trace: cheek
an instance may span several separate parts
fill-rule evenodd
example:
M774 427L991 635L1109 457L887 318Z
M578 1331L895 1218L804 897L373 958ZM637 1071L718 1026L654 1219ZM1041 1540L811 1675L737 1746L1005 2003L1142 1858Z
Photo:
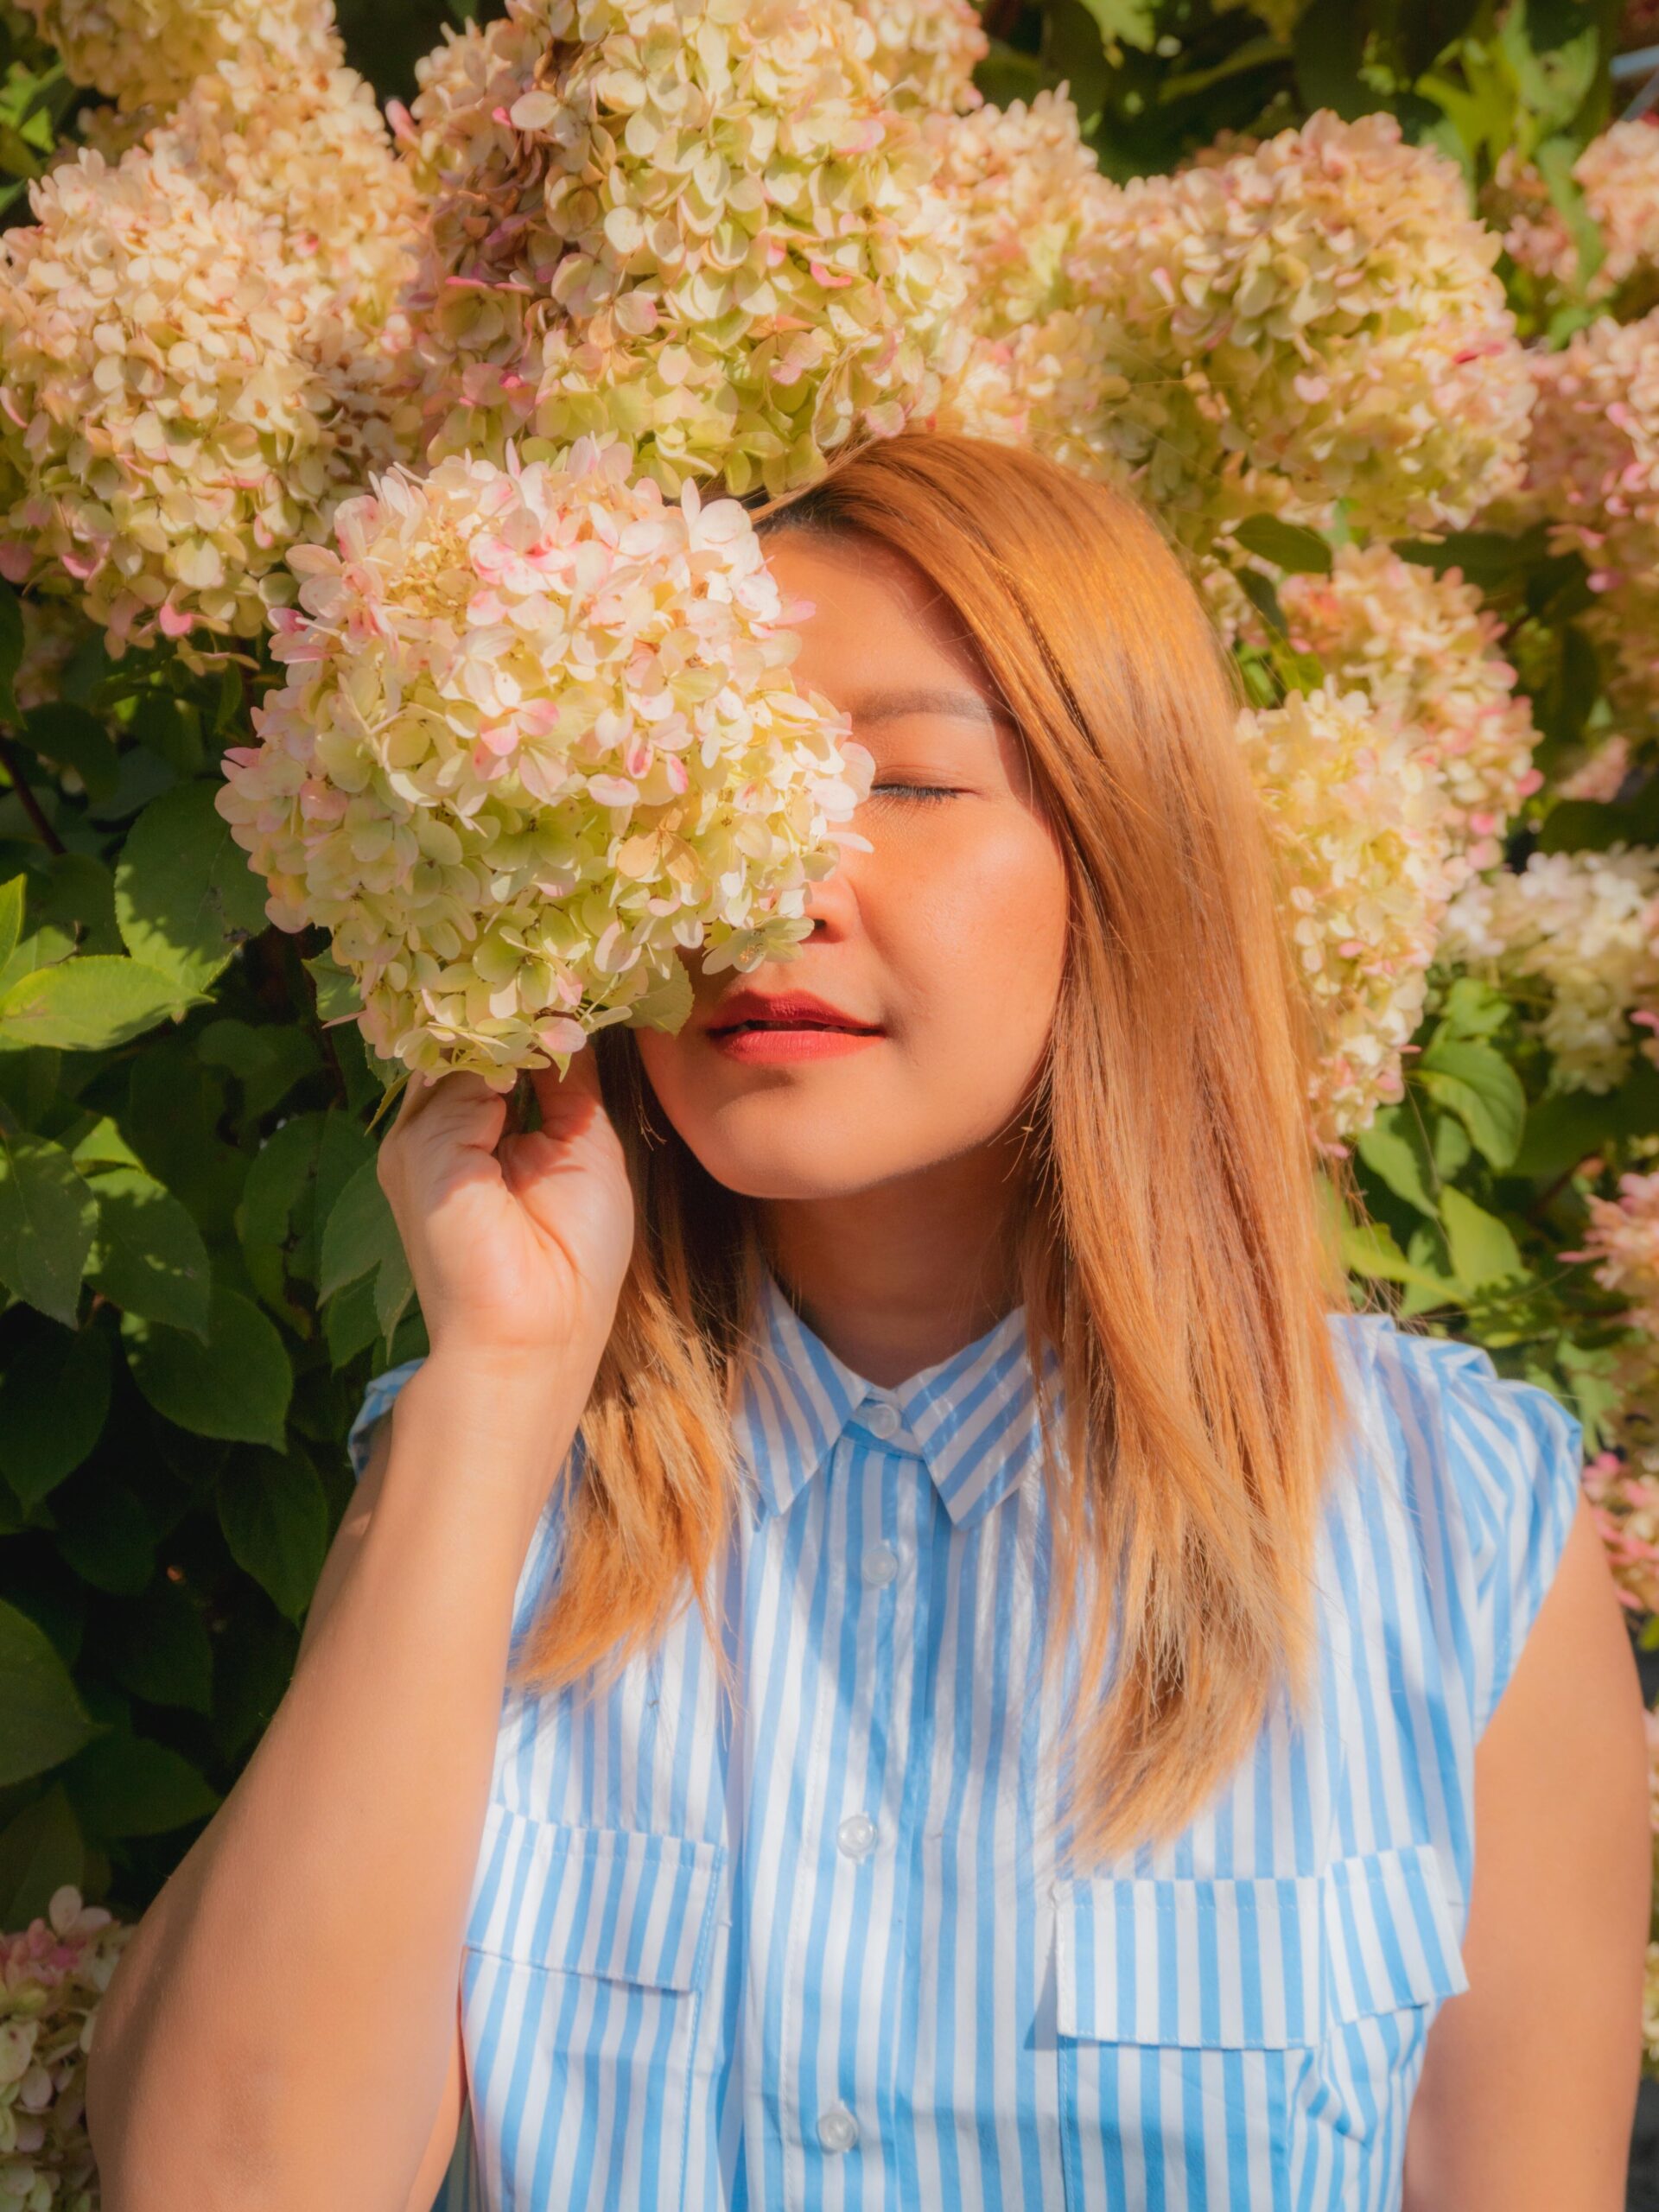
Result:
M925 848L880 856L860 889L861 918L897 988L896 1013L918 1051L944 1047L948 1040L982 1065L1002 1058L1014 1078L1022 1081L1042 1051L1054 1014L1065 959L1068 899L1064 864L1055 842L1040 822L1013 809L960 839L929 841Z

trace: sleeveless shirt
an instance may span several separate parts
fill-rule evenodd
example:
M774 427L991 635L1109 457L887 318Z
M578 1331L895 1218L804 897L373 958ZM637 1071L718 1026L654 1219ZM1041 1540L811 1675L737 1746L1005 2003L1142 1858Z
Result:
M1077 1873L1042 1815L1044 1760L1076 1673L1041 1692L1038 1669L1052 1560L1022 1308L954 1356L890 1389L865 1382L819 1341L768 1276L735 1422L744 1510L712 1601L741 1689L724 1699L696 1605L604 1694L505 1693L460 1976L468 2101L444 2212L784 2212L1052 2208L1052 2212L1389 2212L1399 2206L1407 2119L1436 2010L1468 1985L1460 1952L1473 1867L1473 1755L1558 1565L1579 1494L1581 1424L1548 1390L1499 1376L1487 1352L1370 1315L1331 1314L1352 1413L1332 1471L1316 1559L1319 1676L1312 1713L1276 1707L1237 1775L1179 1837ZM560 1555L556 1507L549 1503L519 1577L513 1636L523 1636ZM372 1382L350 1438L359 1475L375 1426L418 1362Z

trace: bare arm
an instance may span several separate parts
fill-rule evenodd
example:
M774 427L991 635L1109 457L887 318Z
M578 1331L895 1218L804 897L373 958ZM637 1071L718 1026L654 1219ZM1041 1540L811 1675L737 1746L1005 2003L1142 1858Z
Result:
M1641 2043L1641 2001L1651 1875L1645 1732L1637 1673L1604 1555L1586 1508L1580 1506L1558 1572L1476 1755L1474 1878L1464 1950L1470 1986L1436 2017L1408 2133L1404 2212L1622 2212Z
M550 1483L573 1437L610 1323L630 1241L631 1207L620 1154L587 1069L556 1109L571 1127L499 1141L505 1107L472 1078L449 1078L399 1117L385 1175L432 1334L433 1354L404 1389L335 1545L291 1684L247 1768L132 1936L104 2001L90 2069L88 2112L107 2212L173 2212L197 2202L226 2212L425 2212L419 2191L441 2178L459 2111L456 1984L493 1764L517 1583ZM588 1244L581 1260L537 1251L554 1215Z
M438 2113L454 2046L456 1984L468 1897L489 1786L515 1586L533 1524L498 1484L504 1452L533 1468L569 1441L580 1406L519 1408L429 1365L398 1399L386 1475L328 1612L255 1754L220 1810L144 1917L111 1984L99 2024L90 2113L110 2212L164 2212L191 2202L287 2212L327 2205L405 2212Z

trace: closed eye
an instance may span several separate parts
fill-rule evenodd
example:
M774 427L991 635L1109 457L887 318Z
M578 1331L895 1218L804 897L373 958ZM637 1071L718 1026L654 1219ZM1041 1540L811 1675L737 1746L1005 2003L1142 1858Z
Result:
M937 786L902 782L874 784L871 788L871 796L896 795L931 802L945 799L959 795L955 787Z

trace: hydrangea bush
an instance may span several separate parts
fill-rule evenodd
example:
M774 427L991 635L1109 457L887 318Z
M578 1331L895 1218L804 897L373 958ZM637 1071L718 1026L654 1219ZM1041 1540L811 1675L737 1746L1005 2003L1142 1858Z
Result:
M28 1930L0 1945L0 2202L92 2212L78 2069L123 1923L144 1905L228 1788L283 1692L322 1555L350 1491L341 1438L370 1373L423 1348L423 1322L375 1172L376 1123L407 1069L472 1066L502 1087L611 1022L679 1020L689 955L743 964L793 944L806 888L855 831L861 760L836 714L791 681L791 629L746 507L817 478L856 442L935 422L1030 445L1142 496L1192 567L1240 675L1240 720L1319 1035L1310 1121L1364 1199L1346 1244L1356 1279L1570 1399L1585 1421L1590 1495L1638 1639L1659 1647L1659 441L1652 227L1655 125L1616 116L1604 28L1541 54L1513 8L1433 52L1421 15L1354 0L1351 50L1297 0L1103 11L1077 0L564 0L359 10L342 30L321 0L30 0L1 10L0 469L0 1924Z

